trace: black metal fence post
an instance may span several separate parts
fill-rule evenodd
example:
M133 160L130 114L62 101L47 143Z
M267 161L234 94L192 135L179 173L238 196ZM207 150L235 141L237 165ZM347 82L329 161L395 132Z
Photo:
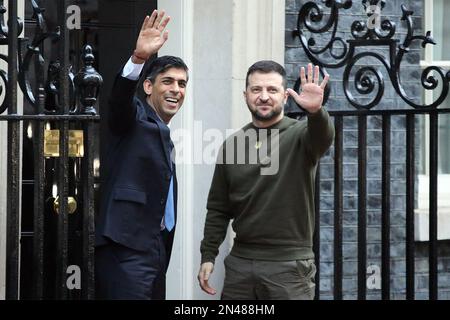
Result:
M67 120L59 121L59 157L57 162L58 166L58 184L59 210L57 229L57 245L56 250L57 264L56 291L58 299L67 299L66 273L68 265L68 205L67 201L68 197L68 136L69 124ZM64 116L69 114L69 88L68 84L69 66L69 33L66 27L66 9L68 4L68 0L60 0L58 3L58 16L61 32L59 42L59 57L60 61L59 80L59 95L61 112Z
M367 226L367 198L366 200L367 192L367 172L366 174L367 166L367 117L362 115L358 117L358 198L358 300L366 300L366 281L367 249L366 230Z
M8 256L6 268L6 299L15 300L19 298L19 254L20 212L20 148L21 144L20 139L20 120L12 120L8 122L8 155L10 158L7 168L7 183L8 187L7 192L7 254ZM17 81L18 77L16 68L18 60L17 54L18 50L18 41L17 0L8 0L8 78L6 99L7 99L8 114L13 115L17 114Z
M381 270L382 282L382 300L390 300L390 264L391 260L390 253L390 203L391 190L390 186L391 182L391 176L390 172L391 168L390 164L391 158L391 117L388 113L382 116L382 226L381 230L382 234L382 266Z
M438 268L437 263L438 257L437 244L438 228L437 230L438 220L438 145L438 114L435 112L431 112L429 116L430 118L430 173L429 196L429 300L436 300L438 297Z
M343 299L342 287L343 273L343 251L342 247L343 217L343 152L342 154L343 146L343 116L335 116L335 126L334 163L334 299L339 300Z
M406 158L406 234L406 299L413 300L415 296L415 257L414 240L415 236L414 227L414 201L415 179L415 136L414 138L415 130L415 118L413 114L409 114L405 117L407 121L406 126L406 147L407 151Z
M315 186L315 218L316 223L315 226L313 245L313 249L315 256L316 271L315 284L315 300L319 299L320 295L320 274L321 270L320 265L320 247L321 249L320 242L320 196L319 198L320 190L320 160L317 165L316 173Z

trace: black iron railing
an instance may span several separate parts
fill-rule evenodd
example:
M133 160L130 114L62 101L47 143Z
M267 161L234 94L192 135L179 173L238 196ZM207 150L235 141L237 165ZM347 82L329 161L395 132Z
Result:
M396 33L396 24L389 20L382 20L379 28L370 28L367 22L357 20L352 23L350 32L354 39L345 41L337 35L340 11L350 9L354 3L349 0L323 0L324 7L313 1L304 4L298 13L297 29L294 33L294 37L298 37L306 55L311 62L320 66L322 75L327 73L326 68L343 69L342 75L343 91L347 100L355 109L342 111L328 111L334 119L336 133L334 145L334 281L334 299L343 299L343 151L344 119L349 116L358 118L358 160L357 249L357 299L366 299L367 258L367 121L369 116L380 116L382 121L381 128L382 133L381 176L381 299L391 299L391 244L390 240L391 218L390 198L391 164L391 155L391 121L393 116L402 116L406 118L406 221L405 252L406 276L406 299L415 299L415 250L414 219L416 180L415 122L419 116L427 115L430 119L429 140L430 155L429 162L430 171L429 190L430 215L429 228L429 299L437 299L438 293L437 215L438 211L437 169L438 149L438 121L439 115L450 112L450 107L441 105L449 94L450 72L435 66L426 67L421 73L421 84L424 89L436 92L439 87L440 93L434 95L434 102L427 104L421 104L416 97L412 98L407 95L400 80L400 68L403 58L408 54L411 44L416 41L421 41L422 46L435 43L428 31L425 36L414 36L412 13L405 5L401 6L402 14L400 19L406 23L407 31L403 41L392 39ZM383 100L385 87L383 75L379 68L385 69L396 93L405 103L405 107L389 110L374 108ZM316 265L320 267L320 210L317 206L321 187L316 187L316 228L315 239ZM386 1L374 0L363 0L362 4L369 18L375 13L367 9L371 6L378 6L381 11ZM387 58L369 49L374 46L387 49ZM318 268L316 290L316 297L320 299L320 268ZM379 66L365 65L363 58L377 59ZM317 39L324 39L327 32L331 39L322 46ZM303 112L293 112L287 115L299 119ZM328 87L325 93L325 101L331 95ZM359 97L354 96L351 89L351 82ZM296 90L300 85L299 78L295 84ZM320 186L320 177L315 185ZM349 75L355 70L353 78Z
M69 253L68 241L69 233L68 209L69 185L72 178L69 173L69 127L77 127L83 130L83 138L84 154L81 159L81 192L76 196L82 205L77 211L82 217L82 234L83 259L81 267L82 298L94 299L94 268L93 261L94 239L94 214L93 149L94 127L99 118L94 109L102 79L93 67L94 57L90 46L85 46L82 55L84 66L75 77L71 72L71 63L69 59L69 32L66 26L66 12L69 0L57 0L59 28L48 32L42 9L37 0L30 0L34 13L33 18L36 22L34 39L19 38L23 25L22 20L17 18L17 0L9 0L8 5L8 26L5 26L3 16L7 10L0 6L0 20L1 26L0 45L8 45L8 57L0 56L8 65L6 86L6 98L0 108L0 114L7 110L7 115L0 115L0 121L8 122L7 246L6 299L19 299L19 249L21 236L19 223L21 214L20 201L20 151L21 142L20 125L22 121L32 121L33 125L34 174L33 221L32 296L36 299L44 299L44 283L45 235L52 230L45 229L46 204L45 192L48 188L45 173L48 170L44 152L44 128L46 123L51 123L53 127L59 130L59 154L56 159L54 169L57 175L58 209L56 235L56 251L46 254L56 258L56 275L46 275L57 279L53 297L60 299L68 299L67 276ZM43 47L46 40L57 41L59 46L58 53L58 61L50 63L44 53ZM34 109L34 114L18 114L18 83L27 100ZM48 76L45 77L44 65L49 64ZM0 74L5 81L3 70Z

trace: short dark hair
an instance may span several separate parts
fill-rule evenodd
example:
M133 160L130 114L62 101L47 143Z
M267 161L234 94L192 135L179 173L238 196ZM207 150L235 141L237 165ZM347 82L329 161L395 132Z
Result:
M246 88L248 87L249 83L249 76L255 72L266 73L276 72L282 76L282 84L285 89L287 84L286 76L286 72L283 66L282 66L276 62L271 60L262 60L255 63L248 69L246 77Z
M188 73L188 67L181 58L173 56L162 56L153 60L148 67L145 74L145 78L149 80L153 83L158 75L166 71L171 68L182 69L187 73L187 80L189 76Z

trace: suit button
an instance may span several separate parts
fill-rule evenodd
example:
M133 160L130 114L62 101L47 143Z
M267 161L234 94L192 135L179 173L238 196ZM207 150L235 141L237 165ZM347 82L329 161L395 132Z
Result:
M168 173L166 175L166 180L169 181L170 181L171 177L171 175L172 174Z
M164 200L166 199L162 198L161 197L160 204L163 205L164 204Z

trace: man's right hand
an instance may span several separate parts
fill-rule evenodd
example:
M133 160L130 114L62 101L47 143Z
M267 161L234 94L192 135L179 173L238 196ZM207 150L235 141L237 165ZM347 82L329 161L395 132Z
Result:
M140 64L145 62L154 54L161 48L168 38L168 31L163 31L171 18L168 16L164 17L165 13L162 9L161 11L154 10L151 16L146 16L142 25L136 44L136 48L133 54L132 59L133 63L137 63Z
M212 295L216 294L216 290L213 288L209 286L208 281L212 273L214 268L214 264L211 262L206 262L202 264L201 264L198 276L199 283L202 290L211 295Z

